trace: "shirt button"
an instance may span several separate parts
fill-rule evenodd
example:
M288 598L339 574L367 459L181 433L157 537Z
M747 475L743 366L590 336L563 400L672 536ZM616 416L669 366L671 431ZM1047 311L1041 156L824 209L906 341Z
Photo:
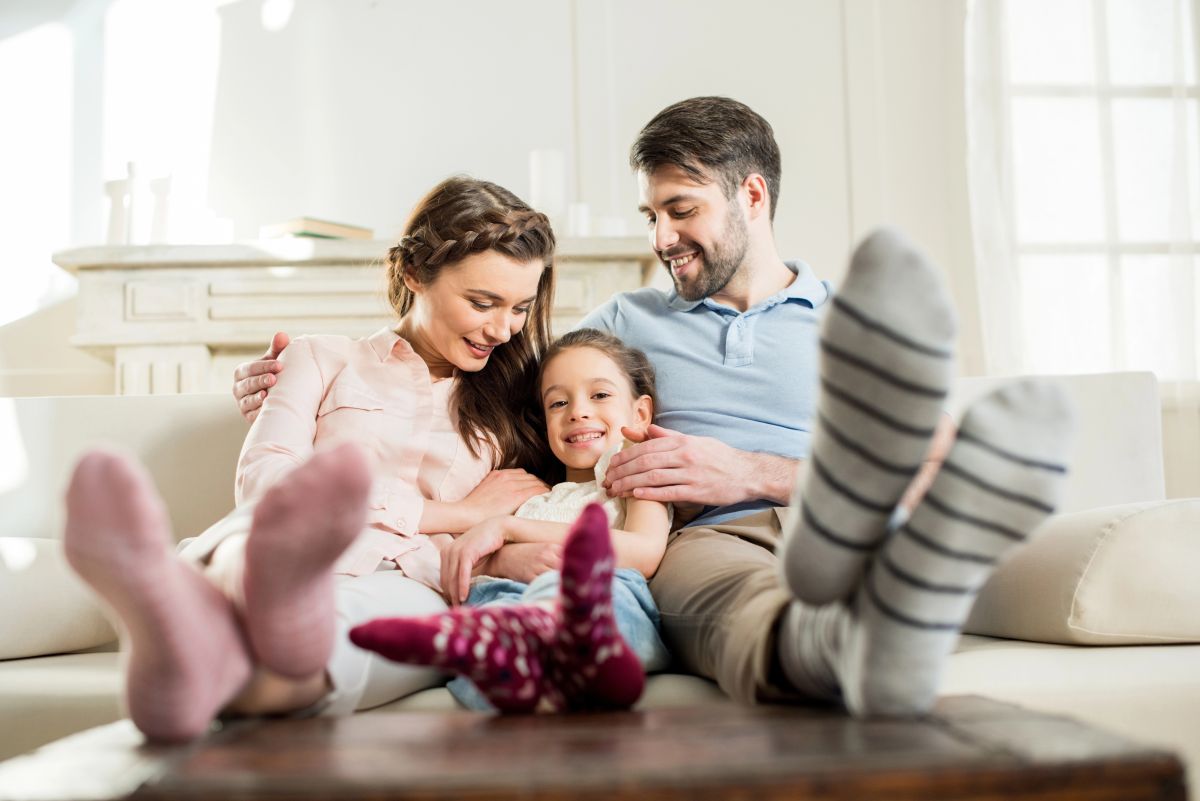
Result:
M405 518L397 518L396 523L397 528L402 531L406 528L407 522Z

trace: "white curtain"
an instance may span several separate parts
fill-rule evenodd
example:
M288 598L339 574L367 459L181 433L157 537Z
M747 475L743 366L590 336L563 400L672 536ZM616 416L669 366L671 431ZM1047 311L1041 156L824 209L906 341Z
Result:
M967 88L970 195L987 372L994 374L1153 370L1164 383L1164 395L1196 393L1186 387L1200 378L1200 135L1197 55L1197 0L971 0L967 25Z

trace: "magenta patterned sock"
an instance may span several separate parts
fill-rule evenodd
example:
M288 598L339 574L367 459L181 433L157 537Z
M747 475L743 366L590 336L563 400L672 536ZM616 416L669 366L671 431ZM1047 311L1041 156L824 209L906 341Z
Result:
M609 708L628 708L636 702L644 689L645 675L640 660L624 640L617 627L612 605L612 588L615 560L606 514L601 506L591 503L577 519L564 546L560 597L561 621L556 644L556 667L560 673L556 683L563 691L571 709Z
M353 628L349 635L354 644L397 662L432 666L464 676L471 680L501 712L532 712L543 698L561 697L561 693L550 693L546 680L546 657L552 652L557 616L554 610L534 605L458 607L442 614L423 617L377 619Z
M556 605L518 604L509 606L461 607L431 617L378 619L351 629L350 638L355 644L398 662L434 666L469 678L501 712L530 712L541 706L552 711L629 707L639 698L644 686L644 671L638 659L619 634L612 611L611 590L614 560L606 517L600 506L589 506L574 525L564 547L562 589Z

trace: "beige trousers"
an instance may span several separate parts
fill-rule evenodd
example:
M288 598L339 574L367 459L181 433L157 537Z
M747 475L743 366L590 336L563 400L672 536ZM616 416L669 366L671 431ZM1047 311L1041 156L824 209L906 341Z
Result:
M793 599L782 581L775 551L781 540L781 516L784 507L755 513L713 526L686 527L672 534L660 567L649 585L661 611L663 640L685 670L713 679L731 697L744 703L793 699L800 695L786 684L775 668L776 636L781 617Z

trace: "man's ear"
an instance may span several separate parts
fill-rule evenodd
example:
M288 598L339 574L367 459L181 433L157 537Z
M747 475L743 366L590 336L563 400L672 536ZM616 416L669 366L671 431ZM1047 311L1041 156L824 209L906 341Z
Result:
M769 191L766 180L761 174L752 173L743 180L741 188L747 203L747 212L751 219L770 213L770 200Z

